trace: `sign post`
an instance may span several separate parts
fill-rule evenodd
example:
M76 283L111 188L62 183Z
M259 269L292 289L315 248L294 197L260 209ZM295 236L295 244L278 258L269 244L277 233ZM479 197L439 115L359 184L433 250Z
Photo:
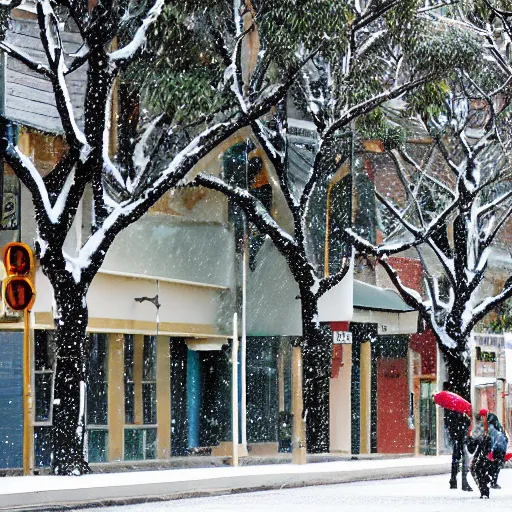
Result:
M24 413L23 424L23 471L24 475L32 474L34 453L33 444L33 420L32 416L33 410L32 385L32 358L30 338L30 312L35 300L35 291L34 280L35 270L33 253L28 245L18 242L13 242L6 245L4 249L3 262L5 273L2 280L2 299L4 312L9 308L14 311L22 311L24 328L23 357L23 409Z

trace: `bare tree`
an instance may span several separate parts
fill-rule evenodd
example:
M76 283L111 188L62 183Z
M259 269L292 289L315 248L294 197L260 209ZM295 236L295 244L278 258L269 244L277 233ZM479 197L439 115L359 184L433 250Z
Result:
M510 159L510 93L511 69L507 56L507 48L510 44L510 14L490 9L481 14L461 11L453 19L441 18L448 24L468 29L485 42L480 63L471 68L460 67L441 105L431 113L425 112L420 120L432 143L422 152L409 143L398 147L387 153L396 174L396 183L401 185L402 193L393 198L383 190L376 190L376 197L384 214L391 220L384 229L384 240L378 245L373 245L349 229L349 235L357 249L374 254L405 301L417 310L433 332L446 362L450 389L470 400L470 359L469 340L472 329L489 312L512 295L512 275L495 295L485 296L481 287L489 274L491 252L512 214L512 199ZM409 256L416 256L422 264L425 295L406 287L388 257L405 252Z
M2 152L5 159L32 195L37 227L36 250L44 273L50 281L54 291L57 356L52 434L52 468L56 474L80 474L90 470L84 459L84 411L86 380L84 351L88 318L87 291L115 237L126 227L137 220L170 188L188 180L188 174L203 157L240 129L255 122L285 95L297 72L310 56L294 60L280 81L254 88L251 104L242 108L234 101L235 107L207 117L197 113L195 126L184 126L167 112L156 112L136 134L136 141L130 146L124 145L122 158L111 157L110 130L113 92L116 79L139 59L144 58L145 42L165 6L163 0L136 7L129 1L92 3L85 0L36 0L41 43L47 62L39 62L3 39L0 49L51 82L68 149L50 173L43 178L33 162L10 140L3 140ZM93 198L91 233L75 257L68 254L62 248L88 185L92 186ZM233 55L219 88L219 94L234 94L242 69L241 46L249 30L237 31L226 37L224 51ZM88 66L84 105L84 130L78 126L70 99L67 82L68 76L82 65ZM82 49L75 55L66 55L61 38L62 18L71 19L83 41ZM180 31L196 30L192 21L197 2L168 4L174 9L189 9ZM17 2L1 6L4 21ZM240 5L236 2L230 6L239 15Z
M283 102L271 121L258 120L251 124L255 142L263 149L273 167L293 221L293 232L289 233L278 225L254 193L235 183L201 173L193 182L222 192L241 209L262 234L267 235L285 258L299 288L302 312L302 347L304 362L304 414L306 421L306 439L308 451L313 453L329 451L329 383L332 353L332 336L329 329L319 323L318 302L325 293L341 282L350 266L350 253L333 255L339 262L334 273L320 272L313 256L311 219L315 190L326 180L331 180L347 161L347 153L342 146L355 121L377 109L391 99L400 98L425 86L467 59L474 50L473 42L459 31L447 32L424 17L435 7L425 7L417 2L345 2L351 9L350 23L345 22L343 34L336 40L335 50L327 43L320 48L314 62L303 68L294 91L295 102L316 127L311 167L307 171L307 179L304 188L294 188L291 184L289 169L288 115ZM242 110L250 108L250 89L247 95L242 83L237 83L237 94ZM301 44L296 51L304 53L309 49Z

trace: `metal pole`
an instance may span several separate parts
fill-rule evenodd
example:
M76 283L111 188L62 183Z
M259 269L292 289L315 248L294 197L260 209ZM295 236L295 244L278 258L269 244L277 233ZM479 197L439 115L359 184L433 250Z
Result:
M240 417L241 439L242 446L245 448L247 443L246 418L246 282L247 250L247 244L244 242L244 250L242 264L242 322L241 343L240 356L241 388Z
M239 465L238 454L238 439L239 435L238 416L238 335L237 333L238 329L237 314L235 311L233 318L233 331L232 354L232 457L231 464L235 467Z
M305 424L303 418L303 395L302 391L303 385L303 367L301 347L297 346L292 348L292 411L293 415L292 436L292 463L297 464L306 464L306 459Z
M23 394L24 398L23 403L24 410L23 433L23 469L24 475L29 475L33 473L33 448L32 417L32 408L33 404L32 397L32 374L31 369L32 363L32 359L30 339L30 320L29 311L24 310L24 333L23 356Z

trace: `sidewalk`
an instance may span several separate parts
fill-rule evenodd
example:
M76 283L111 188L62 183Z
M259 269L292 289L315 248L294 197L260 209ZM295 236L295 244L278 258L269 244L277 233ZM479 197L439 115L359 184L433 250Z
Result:
M98 473L76 477L36 476L0 478L0 511L36 510L45 512L103 505L131 503L176 499L187 497L303 486L342 483L358 481L398 478L449 473L451 456L435 457L409 457L312 463L303 465L279 464L252 466L174 469L167 470L114 473Z

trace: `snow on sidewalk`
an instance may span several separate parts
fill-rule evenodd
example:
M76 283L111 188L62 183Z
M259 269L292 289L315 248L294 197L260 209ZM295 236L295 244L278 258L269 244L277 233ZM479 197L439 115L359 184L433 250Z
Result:
M200 481L221 479L233 477L244 477L268 475L297 475L315 474L320 478L334 473L375 470L382 473L389 469L424 467L451 463L451 456L443 456L435 457L421 456L392 459L366 460L357 460L315 463L311 463L303 465L279 464L254 466L177 469L112 473L99 473L84 475L79 477L71 476L40 476L8 477L0 478L0 495L7 495L33 493L57 490L64 490L102 488L121 486L136 486L148 484L158 484Z

